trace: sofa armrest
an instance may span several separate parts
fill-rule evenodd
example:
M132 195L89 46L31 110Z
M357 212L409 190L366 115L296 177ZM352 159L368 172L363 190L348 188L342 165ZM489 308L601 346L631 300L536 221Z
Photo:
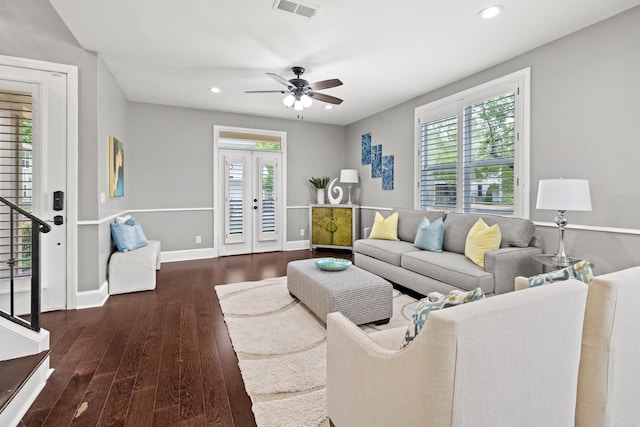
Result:
M485 271L491 272L494 277L494 292L496 295L513 291L515 288L514 281L516 276L522 276L529 277L542 273L542 265L534 260L533 256L542 253L541 249L533 247L522 248L510 247L489 251L485 253Z

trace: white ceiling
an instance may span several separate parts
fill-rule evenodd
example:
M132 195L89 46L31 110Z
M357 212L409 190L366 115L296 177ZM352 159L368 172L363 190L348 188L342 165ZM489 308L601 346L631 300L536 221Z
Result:
M269 71L289 79L294 77L290 66L299 65L307 69L303 77L312 82L338 77L345 85L321 92L344 99L342 104L327 111L318 100L303 112L304 120L344 125L348 124L465 77L640 4L640 0L495 0L505 8L501 15L489 22L476 17L482 8L492 3L488 0L415 0L393 1L357 0L312 0L320 8L314 17L308 18L274 9L274 0L49 0L83 48L100 54L129 100L134 101L296 119L298 113L283 106L281 94L244 94L245 90L273 90L285 88L264 74ZM207 90L214 85L223 91L214 95Z

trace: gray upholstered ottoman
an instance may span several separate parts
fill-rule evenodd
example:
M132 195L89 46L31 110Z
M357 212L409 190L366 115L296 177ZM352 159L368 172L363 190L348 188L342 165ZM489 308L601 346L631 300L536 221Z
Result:
M392 285L384 279L371 273L352 265L344 271L322 271L315 264L316 259L308 259L288 263L287 271L287 284L289 292L296 297L325 322L328 313L339 311L356 324L374 323L384 323L388 322L393 313L392 300Z

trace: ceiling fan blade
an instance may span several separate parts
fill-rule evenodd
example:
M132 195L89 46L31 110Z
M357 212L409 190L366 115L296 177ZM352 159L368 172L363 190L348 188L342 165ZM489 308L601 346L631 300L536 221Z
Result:
M308 95L312 97L312 99L320 101L338 105L342 103L343 101L342 99L321 93L312 92Z
M269 76L278 82L288 87L293 87L292 83L287 80L284 78L274 73L265 73Z
M339 79L330 79L309 84L308 86L312 91L315 90L319 90L331 88L339 86L343 84Z
M256 91L245 91L244 93L283 93L289 93L288 91L282 90L258 90Z

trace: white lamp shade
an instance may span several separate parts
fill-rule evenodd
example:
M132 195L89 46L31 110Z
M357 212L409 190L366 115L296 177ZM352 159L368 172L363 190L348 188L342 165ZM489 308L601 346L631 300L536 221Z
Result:
M357 183L359 182L358 177L358 172L357 170L349 169L342 169L340 173L340 182L350 184Z
M543 209L569 211L592 211L588 180L576 179L547 179L539 181L536 209Z

